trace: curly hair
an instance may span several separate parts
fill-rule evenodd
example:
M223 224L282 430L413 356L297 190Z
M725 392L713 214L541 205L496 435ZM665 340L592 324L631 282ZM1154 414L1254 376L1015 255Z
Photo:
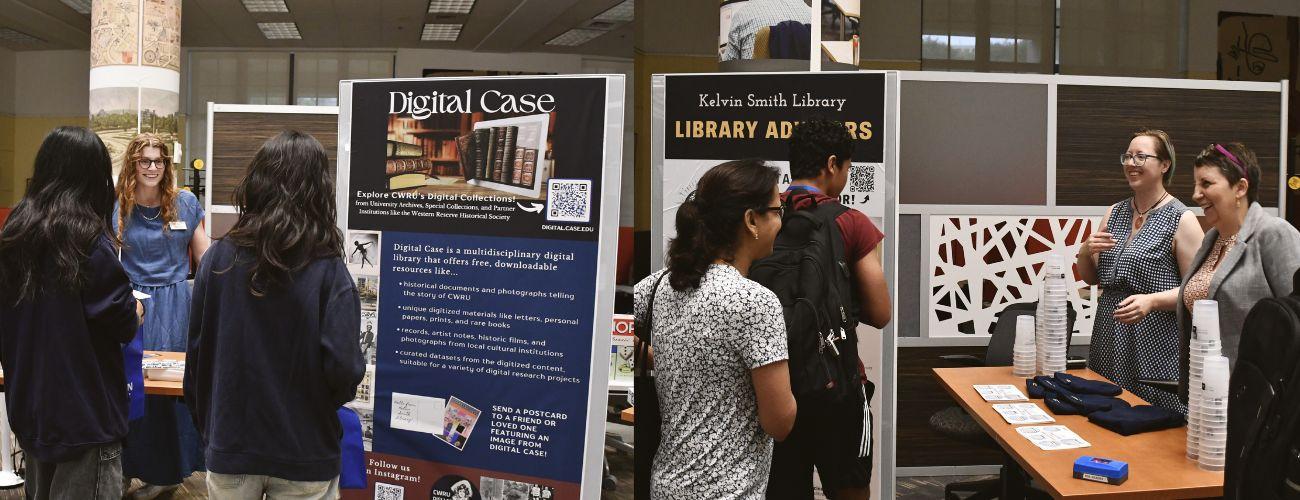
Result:
M1194 167L1215 167L1228 180L1230 185L1234 185L1243 178L1247 180L1247 203L1257 202L1257 190L1260 183L1261 168L1254 152L1240 142L1210 144L1198 154L1194 162ZM1232 159L1219 150L1219 146L1231 153Z
M224 237L238 247L254 255L255 261L249 276L249 289L254 296L262 296L271 289L290 284L292 273L301 269L315 259L343 256L343 237L336 224L335 188L329 170L329 159L323 147L312 135L290 129L266 141L256 153L248 168L246 176L236 188L234 196L239 212L237 221Z
M734 252L738 233L747 211L767 208L779 178L778 170L759 159L745 159L726 162L711 168L698 181L696 190L679 206L676 215L676 237L670 241L667 255L668 281L675 290L681 291L698 288L710 264L719 258L730 257Z
M816 178L825 166L828 158L833 155L840 161L850 160L854 149L853 139L843 122L821 119L812 119L798 124L794 127L788 142L788 157L792 179L805 179Z
M177 219L177 210L174 202L178 194L168 147L159 136L152 133L140 133L128 145L123 156L122 167L116 186L118 207L116 238L123 240L127 224L135 207L138 161L143 159L144 149L152 147L159 149L163 163L162 178L158 186L160 195L160 216L164 232L169 231L170 223Z

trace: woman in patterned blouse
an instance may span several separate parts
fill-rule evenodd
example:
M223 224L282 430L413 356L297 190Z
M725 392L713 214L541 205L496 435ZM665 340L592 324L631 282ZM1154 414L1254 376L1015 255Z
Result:
M793 426L797 409L789 379L786 329L781 305L775 294L747 277L751 262L771 254L776 233L780 230L783 210L777 189L778 171L759 160L738 160L717 165L701 176L696 189L676 211L676 237L669 243L667 269L652 274L635 286L635 311L639 325L650 319L656 389L662 412L662 442L653 458L649 497L654 500L738 499L761 500L765 495L773 452L773 439L784 440ZM653 294L653 311L647 306Z
M1261 170L1256 155L1243 144L1234 142L1207 146L1196 158L1194 171L1195 183L1194 201L1204 209L1205 222L1212 226L1193 261L1192 272L1185 275L1178 314L1182 350L1181 354L1182 394L1186 397L1186 378L1193 304L1196 300L1207 299L1217 300L1223 354L1235 366L1246 314L1262 298L1290 295L1293 287L1293 276L1300 267L1300 233L1287 221L1268 214L1256 200Z
M1094 322L1088 361L1089 368L1150 403L1182 412L1187 411L1171 388L1161 388L1141 382L1149 380L1172 382L1178 378L1178 331L1175 310L1181 274L1187 270L1203 235L1194 215L1165 189L1174 173L1175 153L1167 134L1158 130L1142 130L1135 133L1120 162L1133 196L1109 208L1099 229L1091 234L1081 246L1077 261L1079 272L1085 282L1100 285L1101 290Z

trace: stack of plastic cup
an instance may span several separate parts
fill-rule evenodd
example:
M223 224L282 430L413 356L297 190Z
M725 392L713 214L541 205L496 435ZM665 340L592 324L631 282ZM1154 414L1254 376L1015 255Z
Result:
M1038 358L1037 363L1039 375L1049 375L1066 370L1066 353L1068 346L1067 320L1070 280L1066 278L1066 269L1064 259L1060 254L1053 254L1048 257L1045 267L1045 274L1036 323L1036 343Z
M1205 359L1202 387L1202 400L1197 409L1199 422L1198 451L1198 464L1201 469L1211 471L1221 471L1225 470L1227 434L1229 382L1230 372L1228 358L1221 356L1214 356Z
M1017 377L1033 377L1036 373L1036 347L1034 339L1035 317L1027 315L1017 316L1016 329L1016 334L1013 355L1013 375Z
M1198 460L1199 440L1202 433L1202 405L1204 397L1204 378L1207 360L1222 355L1222 346L1220 340L1217 302L1212 300L1197 300L1193 307L1193 323L1190 342L1188 384L1188 406L1187 455L1189 459Z

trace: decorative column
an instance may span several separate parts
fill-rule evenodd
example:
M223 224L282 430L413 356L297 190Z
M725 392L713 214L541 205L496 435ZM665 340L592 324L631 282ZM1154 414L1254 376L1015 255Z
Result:
M139 132L151 132L178 146L181 24L181 0L93 0L91 17L90 78L90 125L108 146L114 162L114 178L120 172L122 155L127 145ZM173 147L174 160L179 161L179 148Z

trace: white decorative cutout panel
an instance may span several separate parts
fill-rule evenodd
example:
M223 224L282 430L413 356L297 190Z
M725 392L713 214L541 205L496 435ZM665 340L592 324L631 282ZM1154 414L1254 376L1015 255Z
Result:
M929 275L928 337L988 336L997 314L1009 304L1036 301L1040 290L1044 263L1050 253L1061 253L1072 270L1078 248L1100 217L1040 216L948 216L930 215L929 220L929 270L922 270ZM1076 287L1071 292L1070 303L1078 316L1074 325L1076 334L1091 335L1098 288L1078 280L1076 274Z

